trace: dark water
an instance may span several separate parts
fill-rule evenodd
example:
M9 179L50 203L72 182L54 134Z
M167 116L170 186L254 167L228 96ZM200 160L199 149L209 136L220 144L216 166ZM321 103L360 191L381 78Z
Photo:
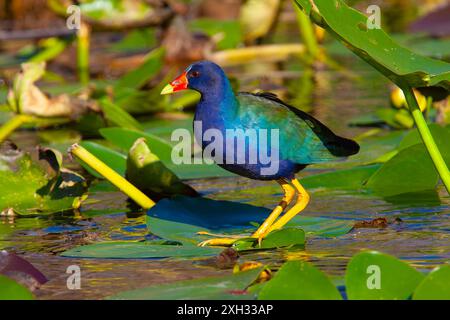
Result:
M59 253L77 245L107 240L143 240L146 234L144 217L126 210L126 197L116 191L108 191L107 183L102 183L93 190L88 202L79 213L68 213L38 218L1 218L0 223L0 249L4 248L17 253L28 260L51 280L34 293L40 299L100 299L118 292L160 283L215 275L230 274L230 270L219 269L214 258L190 260L167 259L161 260L116 260L72 259L59 257ZM429 269L450 259L450 199L440 187L441 202L418 201L413 198L394 203L355 191L329 191L317 189L311 191L312 201L302 214L355 221L369 220L380 217L386 217L390 223L386 228L366 229L356 229L348 234L334 239L309 238L305 250L291 251L280 250L245 254L240 257L240 261L255 260L275 266L289 259L302 259L310 261L338 281L342 278L349 258L362 249L374 249L391 254L408 261L419 269ZM351 117L365 113L387 104L388 82L359 63L352 62L353 68L359 77L355 79L333 71L319 72L312 100L315 115L341 134L356 136L365 130L360 128L349 128L346 124ZM197 190L211 198L239 201L272 208L280 199L280 193L275 182L258 182L240 178L225 178L189 181ZM82 273L82 290L68 290L66 286L66 267L76 264L80 266ZM23 148L35 145L35 135L31 133L19 133L12 137ZM366 151L360 157L371 159L389 150L392 146L380 146ZM274 186L255 194L252 190L258 186ZM310 174L320 169L310 167L303 174ZM339 163L334 166L342 166L346 164ZM248 87L252 83L249 76Z

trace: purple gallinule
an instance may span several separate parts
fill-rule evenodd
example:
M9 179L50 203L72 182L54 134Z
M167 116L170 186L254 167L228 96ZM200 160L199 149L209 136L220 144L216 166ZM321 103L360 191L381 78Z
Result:
M204 151L213 140L202 139L204 133L211 128L227 137L229 130L240 130L247 132L254 129L259 133L277 132L264 140L272 147L263 147L261 135L255 144L249 140L250 135L246 136L246 143L240 148L228 139L222 139L223 147L217 148L211 154L218 165L229 171L251 179L262 180L276 180L285 192L282 200L252 236L259 241L272 231L280 228L306 207L310 197L294 175L309 164L331 161L355 154L359 151L359 146L356 142L336 135L322 123L310 115L281 101L276 95L269 93L234 93L227 77L219 65L209 61L202 61L190 65L185 72L164 88L160 94L166 94L187 89L197 90L202 96L196 108L194 120L201 122L201 133L195 132L196 141L200 141ZM208 245L229 246L237 239L232 237L221 237L204 241L199 245ZM261 149L270 156L273 163L269 163L260 156L256 161L250 161L252 153L261 155ZM297 194L296 202L284 215L280 216ZM217 159L226 159L226 161L217 161Z

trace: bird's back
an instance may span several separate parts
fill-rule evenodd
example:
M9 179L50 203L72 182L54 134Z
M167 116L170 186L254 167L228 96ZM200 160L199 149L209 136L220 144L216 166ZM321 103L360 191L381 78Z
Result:
M299 164L310 164L330 161L356 154L359 150L359 145L352 140L337 136L328 128L318 120L306 113L284 103L273 94L269 93L260 93L256 94L246 93L238 93L237 98L239 105L235 121L237 126L247 129L279 129L279 147L281 159L289 160Z

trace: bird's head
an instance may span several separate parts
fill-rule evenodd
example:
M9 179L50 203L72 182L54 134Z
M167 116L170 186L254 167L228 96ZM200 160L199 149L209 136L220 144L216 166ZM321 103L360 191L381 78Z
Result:
M222 84L226 78L224 71L216 64L210 61L205 60L191 64L180 76L164 87L161 94L171 94L171 93L187 89L191 89L203 93L213 89L217 86Z

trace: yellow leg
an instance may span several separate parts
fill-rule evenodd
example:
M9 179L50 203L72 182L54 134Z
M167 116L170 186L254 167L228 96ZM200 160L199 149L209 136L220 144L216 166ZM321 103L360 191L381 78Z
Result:
M260 242L262 238L267 232L274 222L279 216L286 208L291 202L296 192L294 188L284 179L276 180L282 187L284 192L284 196L282 200L275 208L264 222L260 226L255 233L251 237L258 238Z
M305 209L310 200L310 196L297 179L292 179L292 184L298 193L296 202L294 206L289 210L281 217L269 228L268 233L274 230L280 229L287 223L296 215Z
M276 180L281 186L284 192L284 196L282 200L258 229L251 237L258 238L259 243L264 236L269 232L269 228L284 210L291 202L296 192L294 188L284 179ZM234 236L216 235L201 231L197 234L206 235L211 235L219 238L217 238L206 240L200 243L199 242L199 246L230 246L234 242L240 238L240 236Z

